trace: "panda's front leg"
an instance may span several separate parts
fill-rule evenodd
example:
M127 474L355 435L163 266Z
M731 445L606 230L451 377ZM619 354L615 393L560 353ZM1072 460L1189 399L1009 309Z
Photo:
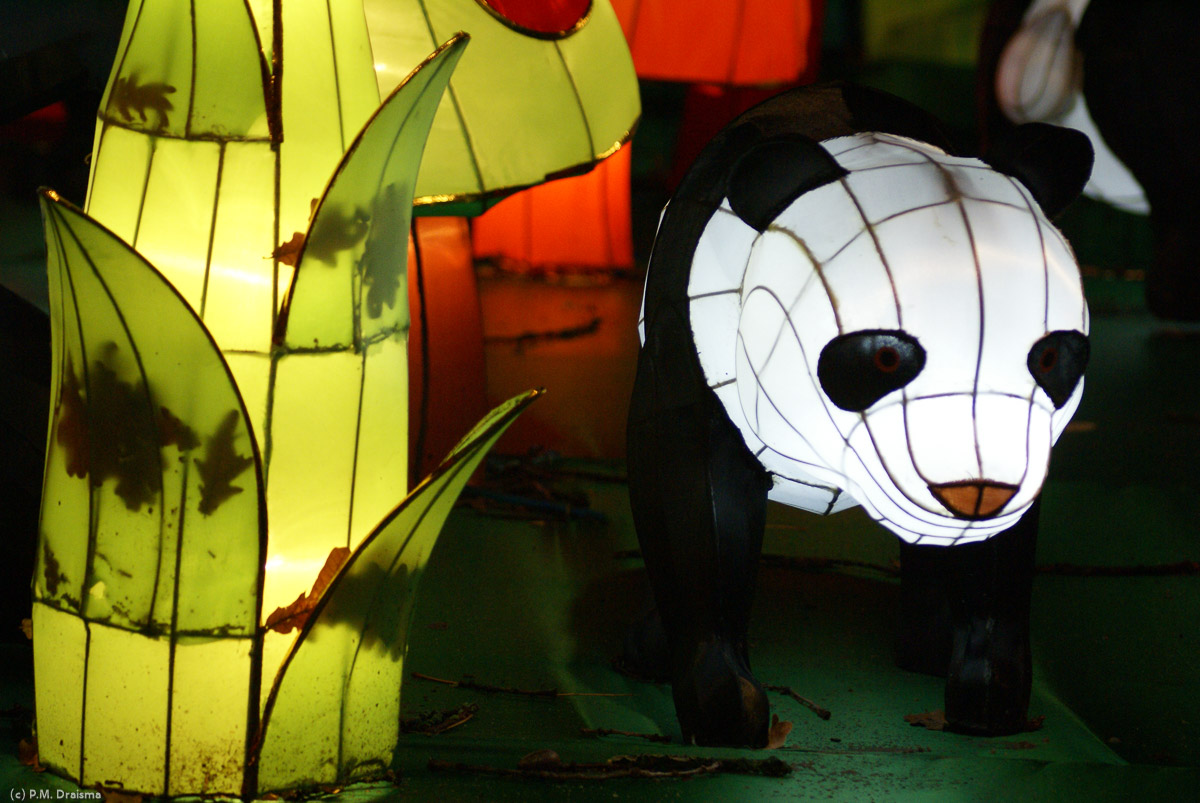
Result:
M1027 729L1032 676L1029 623L1039 506L1037 501L1013 527L982 542L950 547L902 544L901 629L897 662L907 668L946 676L945 709L948 729L958 732L985 735L1009 735Z
M684 741L705 745L766 746L770 711L764 690L750 671L747 632L764 527L769 477L753 457L716 399L682 407L655 410L647 401L648 388L638 380L628 434L628 465L631 505L641 548L668 644L673 695Z

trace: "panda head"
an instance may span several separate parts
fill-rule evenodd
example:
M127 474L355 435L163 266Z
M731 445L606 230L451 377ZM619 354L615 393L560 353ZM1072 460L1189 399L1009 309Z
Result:
M880 133L855 134L818 143L790 139L767 143L741 158L730 175L728 197L710 223L743 226L742 241L750 243L742 280L735 363L741 414L767 456L803 467L809 478L846 490L873 517L909 542L952 544L985 538L1011 526L1032 505L1044 481L1051 448L1079 403L1088 353L1088 312L1073 251L1047 217L1066 205L1086 180L1091 151L1071 133L1043 125L1021 129L986 160L956 157L916 140Z

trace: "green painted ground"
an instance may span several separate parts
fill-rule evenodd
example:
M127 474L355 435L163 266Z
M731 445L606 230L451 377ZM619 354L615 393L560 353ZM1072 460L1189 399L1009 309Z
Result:
M606 728L678 737L668 688L631 681L609 668L626 626L642 607L647 591L639 560L620 554L636 546L621 483L568 480L610 516L608 524L511 521L460 508L446 529L423 580L407 663L413 672L509 687L619 696L536 697L478 692L411 678L403 691L406 715L478 704L475 718L439 736L405 735L397 762L399 785L354 787L337 800L863 800L1196 800L1200 788L1200 576L1040 576L1035 585L1036 688L1031 713L1046 717L1041 731L989 740L910 727L903 716L941 708L941 682L894 669L889 655L897 586L881 573L867 569L819 572L764 566L753 632L754 668L764 682L788 686L832 711L826 722L783 695L772 698L775 711L795 726L784 748L771 753L794 767L783 779L727 775L680 780L536 781L430 770L430 759L507 768L532 751L552 748L566 761L601 761L628 752L764 758L766 752L693 749L630 737L585 737L580 728ZM1200 480L1193 464L1199 452L1200 328L1158 324L1138 310L1137 283L1093 284L1088 292L1103 301L1094 321L1094 353L1084 405L1057 450L1046 495L1039 562L1115 566L1174 563L1200 558ZM848 559L886 565L896 556L893 539L855 511L823 519L776 508L765 547L771 554ZM18 765L13 748L25 725L10 714L0 764L0 788L71 788ZM2 710L31 703L27 648L6 646Z

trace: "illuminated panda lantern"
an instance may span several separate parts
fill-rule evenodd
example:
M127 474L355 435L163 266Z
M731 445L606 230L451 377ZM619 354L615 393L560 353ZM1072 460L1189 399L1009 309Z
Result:
M664 211L650 262L640 324L643 341L628 427L631 504L668 644L670 677L685 738L702 743L761 744L766 740L767 703L749 670L745 636L768 498L820 514L858 505L902 539L909 667L947 673L947 713L953 728L982 733L1014 732L1025 724L1029 693L1028 604L1037 501L1053 444L1079 403L1088 353L1088 312L1072 250L1048 218L1073 198L1087 180L1092 153L1083 134L1039 124L1018 128L983 159L953 155L933 119L891 95L847 86L824 86L786 92L746 113L718 135L698 159ZM943 598L956 597L947 635L925 635L939 618Z

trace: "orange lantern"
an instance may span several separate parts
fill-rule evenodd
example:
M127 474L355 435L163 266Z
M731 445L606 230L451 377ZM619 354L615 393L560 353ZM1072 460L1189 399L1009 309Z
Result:
M633 263L630 198L630 146L626 145L585 175L557 180L517 193L476 219L472 229L472 243L475 256L516 264L519 269L533 266L576 269L631 268Z
M668 184L673 188L706 142L741 112L789 86L810 83L817 75L825 0L713 0L614 0L613 4L632 51L636 72L641 79L692 82L687 93Z
M408 292L413 312L409 332L409 371L410 471L426 476L487 408L484 385L485 370L480 302L474 271L467 219L460 217L416 217L409 240ZM435 409L432 399L443 400Z
M775 85L796 83L814 75L824 3L820 0L620 0L612 1L632 52L636 71L640 78L731 85Z

